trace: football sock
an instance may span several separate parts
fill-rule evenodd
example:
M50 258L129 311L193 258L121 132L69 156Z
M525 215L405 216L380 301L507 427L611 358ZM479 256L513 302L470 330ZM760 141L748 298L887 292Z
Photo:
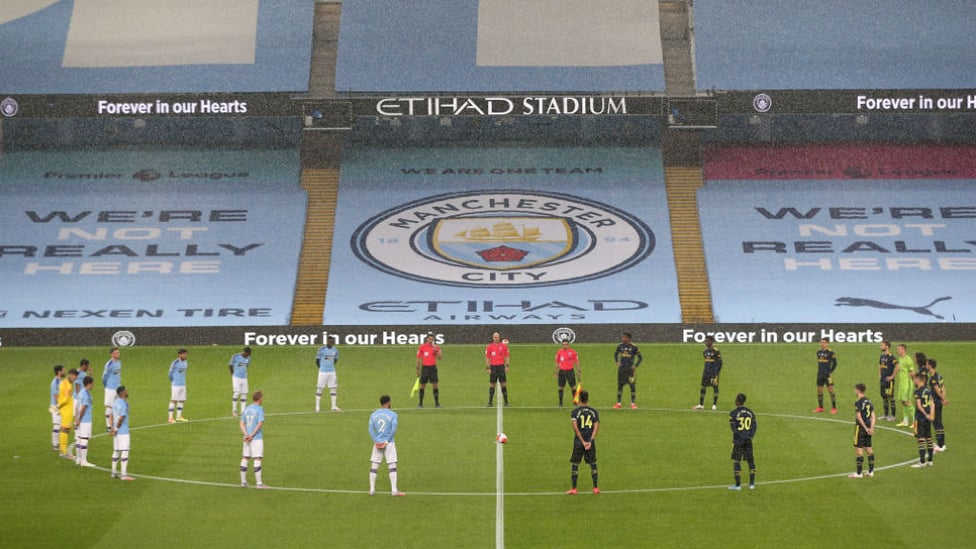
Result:
M945 446L945 435L944 428L937 428L936 431L936 440L937 444L940 448Z
M571 475L572 489L577 487L579 471L579 465L574 463L571 469Z
M926 447L929 461L933 461L934 452L933 439L930 437L926 439Z
M509 400L508 399L508 395L507 386L502 386L501 390L505 404L508 404Z
M369 473L369 477L370 491L371 493L375 491L375 486L378 470L378 464L374 463L371 468Z
M172 403L169 405L168 412L168 419L172 420L174 417L174 413L175 409Z
M126 450L121 451L120 463L121 475L125 477L127 473L128 457L130 451Z
M749 468L749 479L750 485L755 485L756 471L755 461L748 462Z
M564 395L564 389L558 389L558 397L559 405L561 406L563 405Z
M887 416L889 415L889 402L887 398L883 396L884 415Z
M62 430L59 434L59 450L62 455L67 454L68 450L68 445L69 437L67 432Z
M82 438L76 439L76 454L78 458L79 463L87 463L87 443L88 439Z
M262 476L262 460L259 458L254 458L254 467L253 467L256 483L258 485L263 485Z
M863 469L864 457L860 455L856 457L856 472L859 476L861 474Z
M183 412L183 403L181 402L177 404L177 412L176 414L177 418L182 418Z
M869 453L868 456L868 472L873 474L875 462L875 457L873 453Z
M331 389L330 392L331 407L334 409L338 408L337 407L337 390L335 389Z
M489 395L488 404L492 404L495 393L495 389L494 385L491 385L489 389Z
M822 394L818 394L818 408L823 408L823 396Z
M699 406L703 406L705 397L706 389L705 387L700 388Z
M925 463L926 459L926 454L927 454L926 450L925 439L917 439L917 443L918 451L921 463Z
M619 389L618 390L616 395L617 399L617 403L619 403L621 402L622 394L622 386L617 388Z
M106 408L105 415L106 428L111 428L111 408Z
M234 393L232 397L232 414L236 413L238 400L238 393Z
M398 491L397 482L398 478L397 471L395 464L389 465L389 476L391 484L391 493L397 493Z
M249 459L243 458L240 464L241 484L245 484L247 480L248 460Z
M52 447L56 449L59 447L60 429L60 425L56 423L52 425Z
M717 404L719 396L718 387L716 386L713 396L713 406L717 406Z
M119 452L114 450L112 455L111 472L114 477L118 468L119 458Z
M433 389L433 393L435 401L435 406L440 404L439 403L439 390L440 389L437 388Z
M425 390L426 389L422 388L419 391L419 405L423 405L423 403L425 395Z
M836 397L834 393L831 393L830 395L832 406L832 408L836 409Z
M594 488L598 487L598 475L597 466L594 462L592 465L591 463L591 476Z
M733 469L735 485L737 486L741 486L741 464L738 460L733 463Z
M636 387L632 383L631 388L631 398L630 400L631 404L634 404L636 400Z
M323 392L321 388L317 388L315 396L315 409L318 410L320 409L320 405L321 401L322 393Z

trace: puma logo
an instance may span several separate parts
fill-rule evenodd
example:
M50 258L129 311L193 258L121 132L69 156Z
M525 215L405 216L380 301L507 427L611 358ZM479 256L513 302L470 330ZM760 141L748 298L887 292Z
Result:
M923 315L932 316L937 319L944 320L943 316L934 313L929 309L939 302L952 299L951 295L937 298L927 305L923 306L907 306L892 304L875 300L869 299L850 297L842 297L835 300L834 306L869 307L892 310L908 310Z

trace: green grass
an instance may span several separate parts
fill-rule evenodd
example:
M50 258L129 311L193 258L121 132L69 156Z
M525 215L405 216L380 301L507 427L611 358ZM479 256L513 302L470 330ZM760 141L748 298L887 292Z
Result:
M139 347L123 350L123 380L130 390L133 453L129 472L140 478L132 483L112 482L103 470L80 470L51 452L46 398L53 363L75 366L81 357L90 358L100 376L107 348L1 348L0 423L0 529L5 547L137 545L147 547L276 545L290 547L326 544L342 547L492 547L495 543L495 411L486 409L487 383L481 347L446 345L440 368L443 410L419 409L408 396L413 379L414 347L341 347L339 402L346 412L313 414L315 348L255 348L250 377L251 390L265 390L266 428L265 482L281 490L241 490L239 484L240 432L230 416L229 347L190 347L188 424L165 425L169 389L165 374L176 349ZM576 345L583 362L584 384L601 416L599 453L601 496L593 497L584 465L579 497L561 495L569 487L570 407L557 409L551 345L512 345L511 408L505 409L505 542L508 547L632 546L729 546L916 545L921 531L944 547L968 547L972 506L966 503L976 483L972 395L976 389L971 362L976 344L920 343L909 346L939 359L951 402L945 412L948 448L931 469L918 470L903 466L879 471L875 478L852 481L840 475L853 469L852 428L853 383L865 381L877 406L877 345L836 345L841 364L835 376L841 413L835 418L813 417L816 345L725 345L719 412L693 412L701 370L700 345L642 345L645 361L638 375L638 411L614 410L615 380L611 345ZM366 421L382 393L389 393L399 414L400 487L409 497L391 499L384 467L377 484L382 496L366 497L369 448ZM745 392L760 421L756 444L759 486L756 492L731 493L723 487L732 481L727 413L736 392ZM917 458L914 439L890 428L874 436L879 468ZM110 439L94 438L89 459L100 466L109 466ZM101 428L101 389L96 380L96 433ZM146 477L181 479L193 484Z

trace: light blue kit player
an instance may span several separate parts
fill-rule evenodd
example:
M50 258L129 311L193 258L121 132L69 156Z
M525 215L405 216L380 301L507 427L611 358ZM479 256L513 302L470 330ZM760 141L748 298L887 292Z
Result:
M86 376L84 380L88 383L84 383L76 398L77 406L77 412L75 415L75 446L76 464L85 467L95 467L95 465L89 462L87 458L89 449L89 441L92 435L93 403L91 392L93 381L90 376Z
M249 460L253 459L253 468L257 488L262 489L269 488L263 483L262 476L263 442L263 426L265 419L265 413L263 407L263 395L262 391L256 391L252 398L252 403L242 412L240 426L243 436L243 443L242 460L240 465L241 487L247 487L247 474Z
M111 469L111 476L126 481L131 481L135 479L127 475L127 470L130 448L129 412L128 393L124 385L117 388L117 397L113 405L112 411L110 432L113 437L113 451ZM120 467L120 474L116 473Z
M385 459L389 469L389 476L391 484L391 492L393 496L404 496L405 494L397 490L397 453L394 439L398 426L398 416L391 408L391 399L389 395L382 395L379 400L381 407L372 413L369 419L369 433L373 443L369 480L370 484L369 495L373 495L375 491L375 484L380 464Z
M333 343L330 341L318 350L315 360L318 368L318 376L316 388L315 403L315 411L319 413L320 409L321 398L325 387L329 387L331 402L331 410L335 412L340 412L341 410L337 405L337 376L335 367L339 357L339 353L338 349L334 347Z
M168 410L168 423L183 422L189 421L183 416L184 406L186 399L186 380L188 363L187 362L187 350L182 348L177 351L177 358L171 363L168 374L171 385L171 399Z
M120 358L120 352L118 347L113 347L110 351L110 358L105 364L101 381L104 388L104 398L106 429L111 432L111 416L114 403L118 395L117 389L122 385L121 376L121 372L122 364Z
M247 405L248 385L247 371L250 363L251 347L244 347L242 351L232 356L229 365L229 370L232 376L232 415L237 418L237 403L240 402L240 409L242 414Z

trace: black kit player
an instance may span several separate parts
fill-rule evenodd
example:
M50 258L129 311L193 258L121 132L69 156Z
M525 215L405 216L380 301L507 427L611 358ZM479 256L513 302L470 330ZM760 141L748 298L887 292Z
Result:
M735 399L736 408L729 413L729 422L733 435L733 447L731 455L735 484L728 486L729 490L741 491L741 461L745 460L749 467L749 489L754 491L756 471L753 446L753 439L757 430L756 416L752 410L745 406L746 395L740 392Z
M571 416L573 424L574 439L572 452L570 460L572 466L571 471L572 488L566 494L576 496L579 471L579 464L583 461L590 465L594 494L599 494L598 482L597 459L595 441L599 428L599 413L588 405L588 391L582 390L579 396L580 405L572 411Z
M817 382L818 404L817 408L812 411L815 413L820 413L824 412L823 401L823 395L824 385L828 388L831 400L831 414L837 413L834 383L832 375L837 366L837 358L835 353L829 347L829 338L822 338L820 342L820 348L817 352L818 371L817 376Z
M943 376L937 370L937 360L928 357L926 364L929 374L929 380L928 385L934 396L935 410L935 415L932 424L935 431L935 452L945 452L945 433L943 421L943 406L948 404Z
M919 458L919 462L912 465L911 468L919 468L933 465L934 448L932 436L932 423L935 418L935 397L928 385L927 376L919 369L913 379L915 388L914 398L915 402L915 410L914 433L917 440Z
M888 421L894 421L896 410L896 401L894 393L894 374L896 358L890 351L890 341L882 341L880 345L881 354L879 360L880 392L883 400L884 414L880 419Z
M853 479L859 479L865 476L870 477L874 476L875 457L872 445L872 438L876 424L876 416L873 404L865 395L867 387L862 383L858 383L855 387L855 429L854 444L856 455L856 471L847 476ZM863 472L864 458L865 451L867 453L868 467L867 472Z
M630 389L630 405L631 409L636 409L636 385L635 381L636 369L642 362L643 358L638 347L631 342L631 334L626 332L621 335L621 342L616 348L614 355L614 360L618 369L617 392L617 399L613 409L620 409L624 385L629 385Z
M704 364L700 388L699 403L692 409L699 410L704 409L704 402L707 388L711 387L713 391L713 397L712 410L717 410L717 405L719 394L719 377L723 364L722 356L719 350L714 347L714 338L707 335L704 342L705 346L703 353Z

